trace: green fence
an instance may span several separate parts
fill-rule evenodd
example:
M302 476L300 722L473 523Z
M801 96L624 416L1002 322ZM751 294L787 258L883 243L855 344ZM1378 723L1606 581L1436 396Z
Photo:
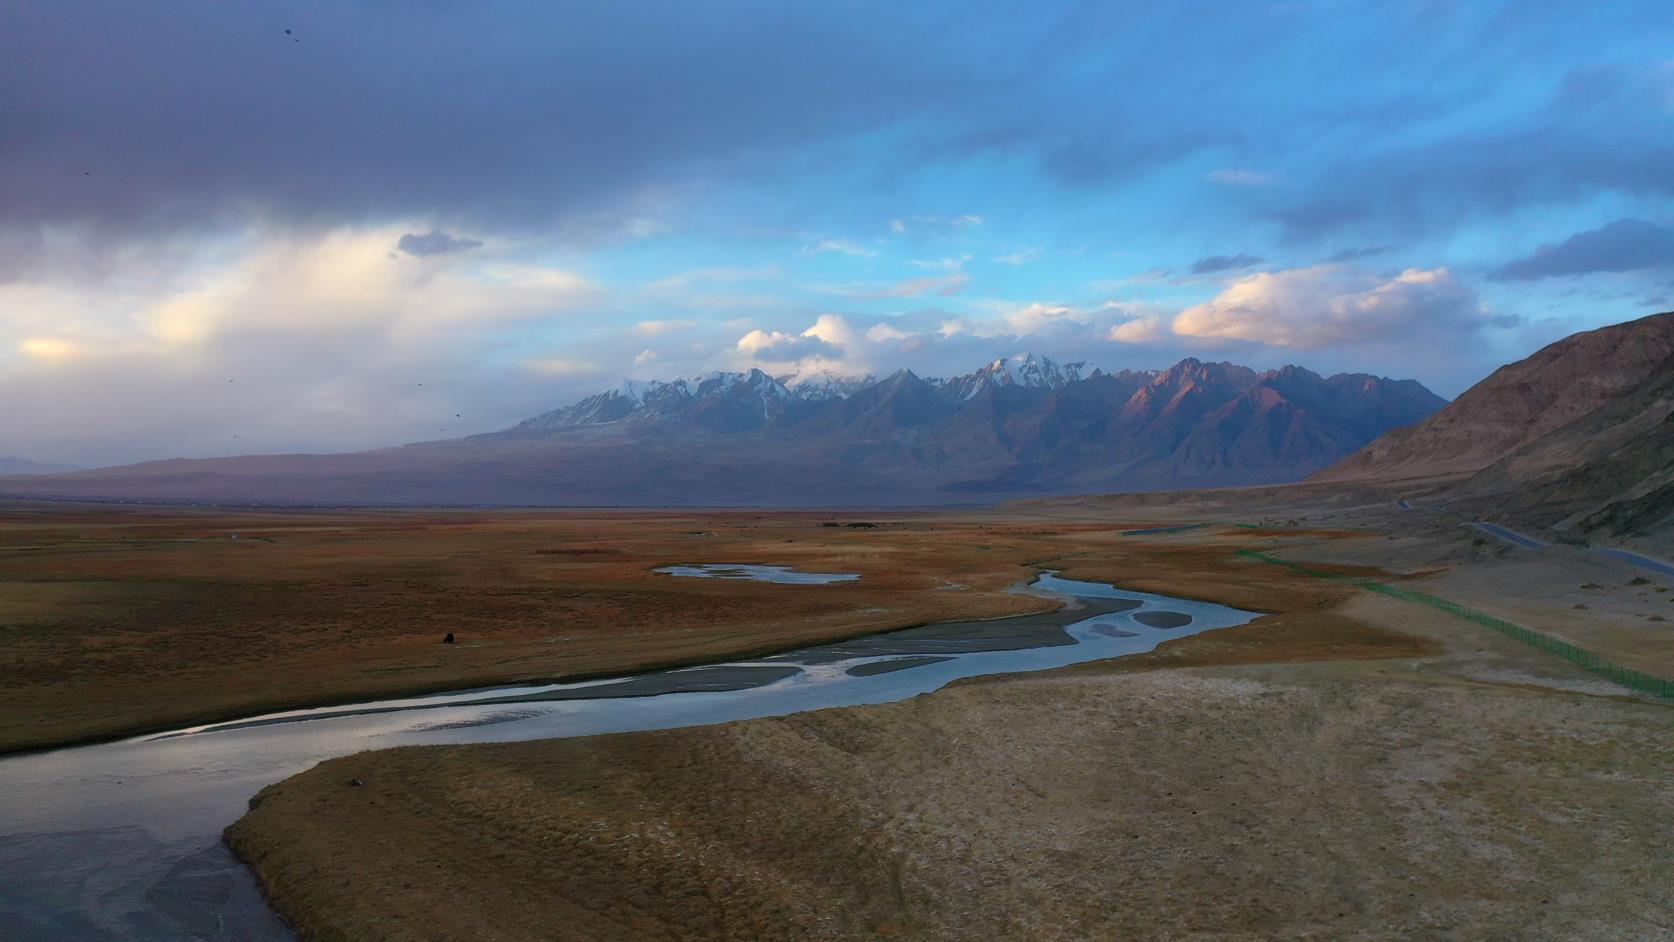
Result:
M1674 698L1674 680L1654 676L1616 664L1561 640L1443 598L1362 578L1320 571L1258 551L1246 549L1238 551L1238 555L1285 567L1311 576L1349 584L1396 598L1423 604L1478 623L1519 641L1556 655L1584 669L1605 677L1625 687L1661 697Z

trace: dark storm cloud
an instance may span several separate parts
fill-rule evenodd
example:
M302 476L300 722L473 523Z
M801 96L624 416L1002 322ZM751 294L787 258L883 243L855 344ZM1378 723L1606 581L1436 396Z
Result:
M539 225L564 214L607 206L626 189L687 182L717 163L736 170L784 148L871 127L947 99L969 80L918 55L945 26L932 18L898 14L884 30L866 8L820 9L760 2L708 5L637 2L602 4L324 4L280 12L272 4L187 2L164 10L139 4L70 3L8 4L0 12L0 87L7 89L0 127L0 218L14 225L75 223L154 230L254 212L285 221L332 223L405 213L509 225Z
M1495 280L1531 280L1549 277L1604 272L1625 272L1661 268L1674 268L1674 229L1637 219L1622 219L1593 230L1578 233L1556 244L1540 246L1533 255L1509 262L1491 275Z
M458 253L481 247L483 243L478 240L456 237L439 230L432 230L423 234L407 233L402 235L397 243L397 249L415 257L428 257Z
M1368 228L1405 235L1444 230L1476 216L1508 214L1529 206L1559 204L1615 193L1638 199L1674 200L1674 101L1674 69L1662 67L1581 69L1566 74L1538 108L1502 117L1486 130L1468 124L1415 145L1394 134L1388 144L1324 166L1305 196L1271 204L1263 214L1280 223L1287 241L1309 241L1340 232Z
M1189 269L1191 274L1206 274L1249 267L1260 264L1265 260L1261 257L1247 254L1238 254L1234 255L1217 255L1201 258L1192 264Z

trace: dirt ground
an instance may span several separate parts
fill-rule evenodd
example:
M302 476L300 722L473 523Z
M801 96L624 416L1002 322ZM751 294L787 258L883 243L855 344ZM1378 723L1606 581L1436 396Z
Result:
M393 750L338 759L275 787L228 835L307 939L671 939L864 938L1383 939L1388 938L1667 939L1674 892L1661 874L1674 848L1674 791L1665 774L1674 758L1674 711L1666 706L1542 685L1564 666L1526 663L1527 650L1392 599L1361 595L1329 614L1283 618L1187 639L1150 656L963 685L904 702L689 730L521 744Z
M1029 675L981 678L908 701L687 730L528 743L392 750L337 759L271 788L227 836L306 939L1272 939L1674 939L1674 886L1663 876L1674 849L1674 711L1461 618L1232 556L1241 545L1431 590L1448 573L1490 604L1510 581L1470 576L1506 558L1464 532L1378 531L1374 514L1341 512L1260 531L1227 526L1134 540L1107 529L1076 533L1067 575L1272 611L1252 624L1170 642L1150 654ZM1656 592L1620 577L1600 592L1626 607ZM1623 621L1622 638L1655 639L1655 623Z

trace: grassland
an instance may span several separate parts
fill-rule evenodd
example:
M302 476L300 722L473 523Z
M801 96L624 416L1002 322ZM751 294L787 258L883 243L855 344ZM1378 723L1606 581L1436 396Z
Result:
M926 621L1014 614L1046 603L1003 591L1044 564L1082 578L1268 612L1252 624L1169 642L1149 654L1033 675L979 678L912 701L685 730L518 744L405 749L343 757L272 787L227 836L306 939L1225 938L1674 938L1674 898L1660 872L1674 851L1674 712L1468 621L1235 555L1246 547L1444 595L1657 672L1674 673L1664 622L1669 587L1578 550L1515 551L1436 516L1304 501L1252 511L1224 492L1192 500L1054 502L988 512L882 515L667 511L247 511L12 505L0 515L0 743L15 749L288 706L503 681L609 673L774 649ZM651 572L658 565L707 562L767 563L864 574L858 583L806 587L677 579ZM1124 531L1197 521L1202 529L1130 537Z
M1081 537L1114 540L1110 524L1043 523L997 515L840 515L815 513L503 511L251 511L14 503L0 506L0 751L63 744L290 707L502 682L609 674L771 650L934 620L998 616L1040 609L1050 603L1003 592L1033 572L1025 563L1079 550ZM789 564L808 570L861 572L861 581L825 587L677 578L651 571L661 565L704 562ZM459 643L438 643L450 631Z
M915 700L696 729L517 744L403 749L341 758L271 788L227 836L306 939L943 939L1363 939L1406 938L1649 939L1673 934L1674 895L1659 875L1674 846L1674 798L1665 776L1674 756L1674 708L1634 697L1535 650L1446 614L1234 557L1240 545L1307 557L1317 567L1425 586L1447 573L1535 564L1419 521L1417 533L1385 535L1368 526L1232 528L1132 539L1093 529L1050 538L1077 546L1058 560L1070 575L1270 611L1252 624L1167 643L1150 654L1034 675L980 678ZM1663 597L1616 585L1619 605L1647 607ZM1492 599L1495 581L1459 578L1448 585Z

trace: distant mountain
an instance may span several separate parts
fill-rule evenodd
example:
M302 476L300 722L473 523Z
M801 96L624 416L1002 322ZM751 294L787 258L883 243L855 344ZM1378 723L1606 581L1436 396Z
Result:
M1422 423L1391 432L1310 480L1321 482L1358 482L1425 496L1427 501L1532 527L1546 527L1587 539L1648 538L1674 548L1674 311L1570 336L1499 370Z
M13 475L27 475L48 474L68 471L79 470L76 466L59 464L44 463L21 457L13 456L0 456L0 475L8 476Z
M145 498L375 503L894 505L987 501L1034 494L1272 483L1295 480L1335 462L1393 427L1422 420L1445 403L1418 383L1354 374L1325 378L1297 366L1261 373L1241 366L1187 359L1166 370L1113 373L1026 355L1001 358L967 375L931 380L904 369L884 378L776 378L758 370L624 384L490 434L345 455L291 455L162 462L45 478L0 480L0 492Z

